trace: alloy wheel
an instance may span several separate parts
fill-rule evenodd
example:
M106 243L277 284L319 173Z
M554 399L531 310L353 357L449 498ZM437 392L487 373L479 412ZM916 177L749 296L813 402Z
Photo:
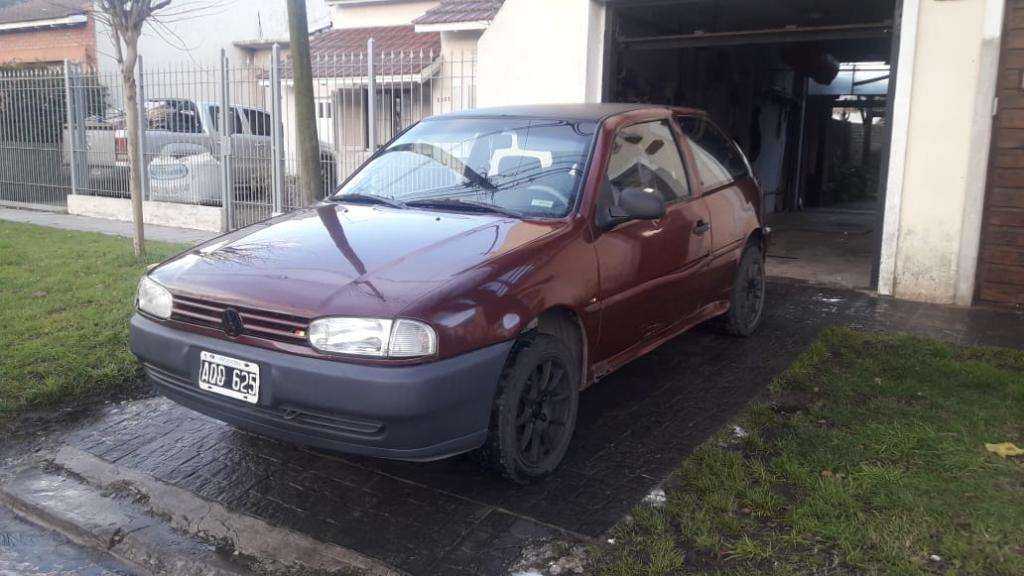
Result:
M523 465L530 467L540 466L561 447L570 431L568 424L570 413L571 380L566 369L559 360L550 358L538 364L524 384L522 393L519 400L515 421L515 436L517 455Z

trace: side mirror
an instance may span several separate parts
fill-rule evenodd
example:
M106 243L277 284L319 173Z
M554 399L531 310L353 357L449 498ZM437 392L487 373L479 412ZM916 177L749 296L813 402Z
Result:
M619 207L630 219L643 220L654 220L663 217L665 213L665 208L663 200L655 193L636 188L628 188L620 195Z
M598 224L601 228L610 229L620 224L633 220L654 220L663 217L665 213L664 203L658 195L639 188L627 188L621 192L618 205L609 207L605 214L599 215Z

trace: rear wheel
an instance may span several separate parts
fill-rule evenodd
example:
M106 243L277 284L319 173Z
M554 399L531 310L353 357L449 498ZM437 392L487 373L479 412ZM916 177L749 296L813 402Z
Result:
M512 481L525 483L542 478L554 471L565 455L573 434L578 406L579 367L568 347L560 339L547 334L531 333L522 336L515 344L503 372L492 410L489 435L479 454L485 465Z
M727 333L738 336L748 336L756 330L762 320L765 302L766 277L763 252L758 245L752 244L747 246L741 258L730 300L730 308L721 321L722 327Z

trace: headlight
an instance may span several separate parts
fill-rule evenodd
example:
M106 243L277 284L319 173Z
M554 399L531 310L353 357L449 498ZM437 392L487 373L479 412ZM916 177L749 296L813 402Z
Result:
M172 305L173 299L169 291L165 288L147 276L143 276L139 283L137 295L137 305L140 310L154 316L165 319L171 317Z
M405 358L431 355L436 353L437 344L435 331L429 326L418 321L403 319L394 320L386 319L344 318L337 317L314 320L309 327L309 340L311 345L318 350L326 352L364 356Z

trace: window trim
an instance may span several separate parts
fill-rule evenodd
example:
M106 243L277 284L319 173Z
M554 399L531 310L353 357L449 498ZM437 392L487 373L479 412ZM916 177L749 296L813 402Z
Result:
M691 169L688 163L687 155L680 146L679 137L672 122L672 117L658 117L656 118L639 119L634 122L619 126L612 135L611 142L614 142L622 131L639 125L665 122L676 146L676 150L683 168L689 194L684 197L677 197L669 201L663 202L666 208L679 204L696 200L701 194L696 193L690 177ZM610 148L608 152L603 173L601 177L601 182L610 185L610 179L608 175L608 164L614 151Z

